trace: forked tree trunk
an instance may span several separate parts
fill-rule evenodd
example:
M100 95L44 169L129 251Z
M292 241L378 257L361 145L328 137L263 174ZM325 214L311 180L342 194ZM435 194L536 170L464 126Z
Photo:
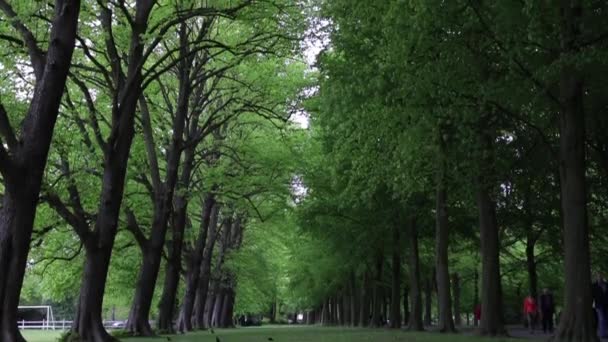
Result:
M445 148L445 144L441 133L439 139L439 166L437 175L436 194L436 269L437 299L439 311L438 314L438 327L440 332L454 332L455 330L452 314L452 303L450 291L450 282L448 258L449 230L447 192L447 169L447 165Z
M70 66L75 45L77 26L80 9L80 0L56 0L55 5L55 12L52 20L48 51L44 52L38 49L30 49L30 57L36 76L36 85L27 115L22 124L20 138L16 137L2 106L1 110L3 118L2 133L6 151L0 166L3 178L4 192L0 214L0 289L0 340L4 342L25 342L17 326L17 313L33 228L39 194L44 171L61 100ZM7 23L22 24L16 16L6 20Z
M554 341L598 341L598 337L593 326L591 284L587 206L585 140L585 118L583 81L576 67L567 63L562 67L560 82L560 162L561 205L564 232L565 268L565 280L564 307ZM561 35L563 54L569 56L578 52L578 41L581 34L582 5L580 0L562 1L560 2L561 18Z
M415 331L423 331L424 327L422 317L422 295L420 275L420 263L418 245L418 231L415 217L410 217L407 222L410 248L409 255L409 274L410 276L409 285L411 297L411 306L412 310L409 319L408 329Z
M393 228L393 240L392 263L392 285L390 311L391 309L390 320L390 328L395 329L401 329L401 250L399 226L395 225Z
M94 231L85 239L84 243L90 245L85 264L85 274L81 284L77 323L72 326L72 331L88 342L102 342L115 340L100 326L103 295L111 253L117 231L117 225L124 193L125 179L132 141L135 133L134 124L135 111L142 91L142 73L138 66L143 63L145 57L143 56L144 44L142 40L147 28L148 19L154 3L137 0L135 4L135 22L131 26L132 30L128 61L128 70L124 84L125 88L120 89L119 93L113 94L116 99L122 99L113 110L113 117L119 118L113 121L113 132L108 142L108 148L104 152L104 166L101 190ZM104 18L102 26L111 25L111 14L107 9L102 11ZM91 274L86 275L87 269L91 270Z

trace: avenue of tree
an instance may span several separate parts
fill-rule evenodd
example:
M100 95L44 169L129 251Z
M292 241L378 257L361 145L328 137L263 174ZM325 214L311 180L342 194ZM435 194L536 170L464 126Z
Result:
M435 324L442 333L455 333L461 325L474 325L481 336L505 336L507 323L520 323L522 298L548 287L555 295L561 320L552 341L598 341L592 315L591 274L608 272L608 186L608 105L603 77L608 70L608 4L598 0L514 1L193 0L57 0L53 2L0 0L0 173L2 180L0 219L0 341L24 342L17 323L18 305L51 303L61 318L74 321L66 341L117 341L103 326L104 320L125 319L127 335L141 336L234 326L236 316L264 317L273 323L302 314L307 324L403 328L420 332ZM304 62L319 45L323 47L313 66ZM471 312L480 303L481 321L475 322Z

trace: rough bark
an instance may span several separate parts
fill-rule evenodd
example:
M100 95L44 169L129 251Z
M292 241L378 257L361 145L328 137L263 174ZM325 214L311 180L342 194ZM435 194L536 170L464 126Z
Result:
M401 329L401 250L399 226L395 225L393 228L393 240L392 263L392 280L390 312L390 328L395 329Z
M567 63L562 67L559 84L560 94L560 173L562 218L564 233L565 272L564 307L554 341L599 341L593 325L593 317L590 309L592 304L590 266L589 231L587 213L587 198L585 140L585 120L583 80L575 66ZM578 41L581 33L582 5L581 0L561 0L560 4L561 18L561 37L562 53L568 56L578 52Z
M420 263L418 245L418 231L416 223L416 219L413 217L408 219L407 225L409 238L409 273L410 277L409 281L409 285L411 297L411 306L412 310L409 319L408 329L415 331L423 331L424 327L422 317L422 295L420 275Z
M80 9L80 0L55 0L55 11L51 25L49 51L44 52L40 50L33 37L28 38L27 28L21 31L28 48L36 79L34 94L22 125L20 137L17 138L8 120L8 115L0 102L0 113L4 118L0 128L4 143L0 149L0 169L4 183L4 193L0 215L0 272L3 276L0 280L0 340L7 342L25 342L17 327L17 310L24 277L38 198L57 116L75 45L77 26ZM11 25L23 25L17 17L9 14L12 10L9 5L4 5L1 9L10 19Z

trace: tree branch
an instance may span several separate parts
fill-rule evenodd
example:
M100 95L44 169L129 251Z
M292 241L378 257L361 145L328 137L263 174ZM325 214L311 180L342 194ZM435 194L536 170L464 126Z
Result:
M130 208L125 208L125 212L127 219L127 223L126 227L133 235L136 241L142 250L147 250L148 241L140 228L140 227L133 212Z
M45 58L45 54L39 47L34 35L23 23L19 18L18 14L14 10L11 5L4 0L0 0L0 10L6 14L6 16L10 18L10 24L22 37L24 42L27 47L30 57L36 78L37 79L41 78L44 70Z
M0 134L4 137L9 148L11 152L16 152L18 147L18 143L12 126L10 123L8 115L2 103L0 103Z

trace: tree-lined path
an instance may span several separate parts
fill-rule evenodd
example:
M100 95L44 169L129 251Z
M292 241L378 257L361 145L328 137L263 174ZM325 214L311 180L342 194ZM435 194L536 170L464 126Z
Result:
M176 340L196 339L215 329L265 324L315 325L301 329L277 328L282 338L301 341L337 338L427 340L526 338L594 342L608 332L608 113L606 77L608 73L608 2L595 0L526 1L280 0L0 0L0 342L22 342L43 336L20 331L26 320L50 321L46 313L25 313L19 305L48 305L68 328L61 341L107 342L136 337L172 336ZM253 329L221 330L229 339L262 338ZM556 324L554 332L542 334L541 316ZM533 336L522 325L529 318L538 323Z

